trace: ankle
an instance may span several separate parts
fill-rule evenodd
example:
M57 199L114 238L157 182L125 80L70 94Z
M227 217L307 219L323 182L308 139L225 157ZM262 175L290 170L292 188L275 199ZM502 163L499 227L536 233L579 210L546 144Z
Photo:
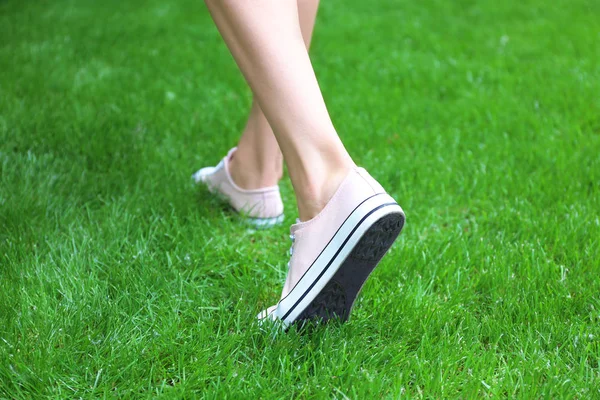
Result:
M313 174L302 187L300 190L296 190L297 204L298 205L299 219L304 222L313 218L321 212L329 202L348 174L354 163L350 160L329 168L326 173Z
M277 166L277 162L266 164L254 161L247 161L238 156L237 150L229 161L228 168L231 176L235 184L241 188L247 190L258 189L277 185L283 174L283 168L282 164Z

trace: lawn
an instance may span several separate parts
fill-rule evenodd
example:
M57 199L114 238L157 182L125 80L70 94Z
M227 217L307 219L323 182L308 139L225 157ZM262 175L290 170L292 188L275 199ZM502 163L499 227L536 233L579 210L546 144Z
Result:
M286 224L269 231L250 231L206 191L193 186L189 176L201 166L214 165L237 141L249 108L251 95L201 1L0 0L0 398L295 398L545 398L584 399L600 397L600 2L593 0L528 0L322 1L311 56L333 119L351 155L384 185L406 210L408 225L365 286L349 322L281 333L259 327L254 315L278 299L286 272L289 226L297 216L289 178L280 182L286 206Z

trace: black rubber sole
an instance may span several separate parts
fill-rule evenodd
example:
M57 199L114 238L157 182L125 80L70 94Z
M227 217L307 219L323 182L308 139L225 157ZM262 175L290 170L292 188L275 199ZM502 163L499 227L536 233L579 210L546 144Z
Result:
M327 322L333 319L344 322L348 319L356 298L368 277L394 242L402 230L405 219L402 213L391 213L378 220L366 231L332 278L323 289L294 322L313 321Z

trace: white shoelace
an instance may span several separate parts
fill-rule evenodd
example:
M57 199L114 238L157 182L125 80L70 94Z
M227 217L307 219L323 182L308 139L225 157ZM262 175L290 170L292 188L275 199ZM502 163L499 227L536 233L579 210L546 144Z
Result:
M295 236L291 234L290 233L289 238L290 238L292 243L290 247L289 251L290 261L289 259L287 266L289 270L291 263L291 258L293 254L293 249L295 241Z

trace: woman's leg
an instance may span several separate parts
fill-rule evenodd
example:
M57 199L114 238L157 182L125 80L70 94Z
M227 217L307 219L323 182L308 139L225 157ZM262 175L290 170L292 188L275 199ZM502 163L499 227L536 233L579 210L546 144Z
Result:
M274 133L287 165L298 202L300 220L310 220L324 207L354 164L339 138L329 116L311 64L300 27L298 5L296 0L205 0L216 24L246 79L250 85Z
M277 185L283 173L283 157L280 150L273 132L256 99L253 99L251 110L247 122L237 146L235 156L231 161L229 166L232 177L239 186L245 189L255 189ZM319 0L297 0L300 27L306 48L309 49L315 22Z

